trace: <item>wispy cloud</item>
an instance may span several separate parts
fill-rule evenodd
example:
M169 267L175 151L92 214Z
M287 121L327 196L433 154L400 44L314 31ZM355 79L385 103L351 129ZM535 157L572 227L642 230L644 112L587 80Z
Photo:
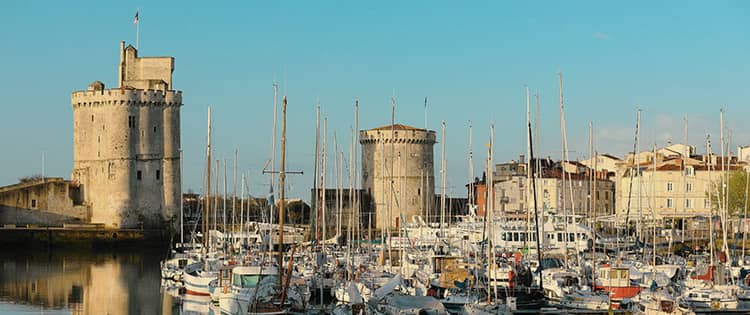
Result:
M610 38L611 37L607 34L602 32L596 31L598 32L594 32L593 35L594 38L600 40L609 40Z

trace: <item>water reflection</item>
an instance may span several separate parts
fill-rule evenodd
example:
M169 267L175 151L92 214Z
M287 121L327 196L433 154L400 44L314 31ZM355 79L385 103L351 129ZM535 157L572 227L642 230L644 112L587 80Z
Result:
M56 250L36 249L34 250L10 250L0 252L0 310L22 308L29 310L45 310L52 309L71 314L179 314L172 298L167 294L162 294L160 284L159 262L162 252L150 250Z

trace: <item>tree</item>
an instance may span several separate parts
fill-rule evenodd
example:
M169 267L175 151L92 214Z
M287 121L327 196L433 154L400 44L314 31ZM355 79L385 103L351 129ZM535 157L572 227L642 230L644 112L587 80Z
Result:
M747 180L748 173L744 170L736 170L728 172L727 191L727 208L730 216L744 215L748 191ZM719 204L719 200L724 201L723 197L720 200L718 194L722 193L721 186L721 178L716 178L711 186L712 191L711 192L712 205L716 210L721 209L721 205Z

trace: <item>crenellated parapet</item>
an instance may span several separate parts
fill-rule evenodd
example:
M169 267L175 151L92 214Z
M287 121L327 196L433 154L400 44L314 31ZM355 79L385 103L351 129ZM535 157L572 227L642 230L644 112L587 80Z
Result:
M124 89L107 89L105 90L97 90L77 91L72 93L71 101L74 108L80 107L103 106L107 105L118 106L182 106L182 92L173 90L146 90Z
M436 142L436 135L435 131L421 129L401 130L393 130L393 134L389 129L373 129L371 130L364 130L360 131L360 144L378 144L382 143L407 144L417 144L434 145Z

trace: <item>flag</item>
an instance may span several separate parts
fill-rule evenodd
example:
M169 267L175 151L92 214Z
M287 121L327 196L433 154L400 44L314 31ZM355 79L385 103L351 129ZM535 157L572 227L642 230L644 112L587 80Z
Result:
M134 17L133 22L134 25L137 25L139 21L139 11L138 9Z

